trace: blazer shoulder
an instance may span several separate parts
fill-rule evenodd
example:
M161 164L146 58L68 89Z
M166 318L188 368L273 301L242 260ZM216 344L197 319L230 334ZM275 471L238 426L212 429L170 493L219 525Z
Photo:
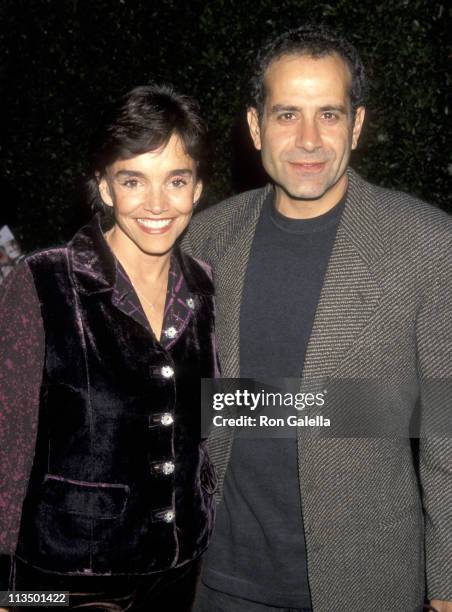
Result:
M452 216L439 208L418 198L402 192L379 187L375 187L376 200L381 222L386 232L390 232L392 238L401 240L405 242L413 241L413 248L426 246L430 251L440 249L452 241Z
M191 225L214 225L218 230L234 220L239 219L243 214L247 214L249 207L260 200L270 190L270 185L262 188L252 190L234 195L202 211L194 216Z
M452 216L439 208L419 198L407 193L378 186L361 179L360 184L360 193L363 200L371 201L375 215L379 234L384 243L407 252L425 251L430 257L436 253L446 252L452 240Z

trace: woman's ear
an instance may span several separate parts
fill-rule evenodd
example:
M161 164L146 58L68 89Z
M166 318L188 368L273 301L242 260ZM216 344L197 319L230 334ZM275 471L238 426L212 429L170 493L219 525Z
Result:
M100 175L96 175L98 182L98 187L100 196L104 204L108 206L113 207L113 202L110 189L106 176L104 174L101 178Z
M203 184L201 180L198 180L195 187L194 194L194 206L196 206L201 196L203 189Z

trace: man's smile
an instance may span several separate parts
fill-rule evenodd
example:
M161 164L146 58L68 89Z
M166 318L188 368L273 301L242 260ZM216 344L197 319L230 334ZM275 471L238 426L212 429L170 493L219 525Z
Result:
M322 162L288 162L291 167L295 170L299 172L316 174L321 172L325 167L326 161Z

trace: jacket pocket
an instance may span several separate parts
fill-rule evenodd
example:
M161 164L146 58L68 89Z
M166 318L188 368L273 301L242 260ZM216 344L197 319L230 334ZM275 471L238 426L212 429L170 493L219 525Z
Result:
M31 514L32 524L29 529L30 538L25 545L24 558L44 570L61 573L108 573L113 565L123 554L124 526L126 519L129 494L129 486L121 484L79 481L52 474L45 474L35 511Z
M107 519L118 518L124 513L129 495L129 486L121 484L92 482L74 480L55 475L46 474L44 479L43 486L42 502L63 512L84 516L93 519Z

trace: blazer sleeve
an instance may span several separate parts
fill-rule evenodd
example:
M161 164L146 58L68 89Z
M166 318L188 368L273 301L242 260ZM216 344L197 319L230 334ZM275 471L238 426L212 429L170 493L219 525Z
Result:
M32 276L27 265L23 262L17 266L0 286L0 488L0 590L6 590L9 576L9 561L15 553L19 532L22 507L26 492L34 456L38 418L40 389L44 360L44 333L39 302L34 285Z
M419 371L422 428L419 446L419 465L424 509L425 531L425 549L427 596L431 599L452 600L452 250L450 246L446 255L438 264L435 276L426 293L417 318L418 365Z

